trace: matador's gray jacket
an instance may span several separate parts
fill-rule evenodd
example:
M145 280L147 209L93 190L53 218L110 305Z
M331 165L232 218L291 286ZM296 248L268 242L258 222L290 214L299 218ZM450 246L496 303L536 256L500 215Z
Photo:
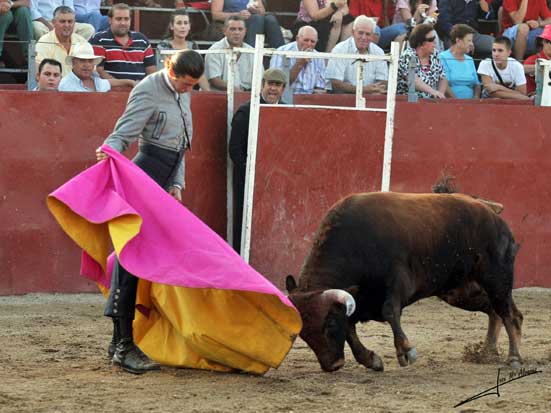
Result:
M104 142L120 152L124 151L131 143L140 137L140 145L148 144L175 151L191 148L192 132L192 116L190 106L190 93L181 94L174 91L168 81L164 69L146 77L131 91L125 111L116 124L114 130ZM184 188L185 176L185 160L182 156L182 160L174 177L173 183Z

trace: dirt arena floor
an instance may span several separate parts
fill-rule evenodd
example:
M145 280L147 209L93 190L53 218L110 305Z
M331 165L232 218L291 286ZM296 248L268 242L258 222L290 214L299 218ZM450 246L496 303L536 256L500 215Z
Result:
M524 371L516 372L518 379L499 386L500 398L493 394L454 408L456 404L496 385L497 373L509 380L511 371L501 362L484 364L464 361L472 358L472 350L485 336L487 318L484 314L470 313L453 308L436 299L428 299L407 308L402 319L405 331L417 347L419 361L410 367L400 368L395 358L389 326L372 322L359 327L360 336L368 347L378 352L385 362L385 372L372 372L355 363L349 351L345 367L336 373L322 373L314 355L299 338L279 369L269 371L264 377L170 368L141 376L126 374L111 366L105 355L111 324L102 314L103 297L93 294L67 295L31 295L19 297L0 297L0 412L135 412L153 411L166 412L446 412L551 412L551 289L521 289L514 292L517 305L524 315L522 354L525 360ZM503 362L507 350L506 335L503 330L499 343Z

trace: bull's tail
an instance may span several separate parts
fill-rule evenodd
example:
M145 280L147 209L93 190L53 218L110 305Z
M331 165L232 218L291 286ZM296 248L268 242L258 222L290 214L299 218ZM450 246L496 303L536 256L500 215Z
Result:
M433 193L446 193L450 194L460 192L453 182L455 179L455 177L447 173L447 171L443 171L437 181L433 185L431 189Z

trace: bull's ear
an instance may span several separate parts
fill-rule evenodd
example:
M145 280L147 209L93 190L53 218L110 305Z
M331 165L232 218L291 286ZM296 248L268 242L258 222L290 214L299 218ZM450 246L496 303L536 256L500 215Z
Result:
M297 288L297 286L294 278L293 275L287 275L285 282L286 286L286 290L290 293Z

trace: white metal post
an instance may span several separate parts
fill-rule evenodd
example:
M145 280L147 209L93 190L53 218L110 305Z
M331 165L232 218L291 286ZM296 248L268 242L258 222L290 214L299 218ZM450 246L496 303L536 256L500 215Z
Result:
M264 44L264 35L256 35L252 84L248 140L247 155L246 174L244 196L244 204L242 228L241 243L241 256L248 264L250 251L251 235L252 213L255 175L258 132L260 105L261 81L263 70Z
M382 176L381 192L387 192L390 190L390 182L391 170L394 124L395 107L396 101L397 80L399 53L399 42L391 42L391 58L389 66L389 72L387 88L386 120L385 133L384 152Z
M355 64L356 64L356 96L355 94L356 102L356 108L365 108L366 102L365 104L365 99L363 96L363 79L364 61L357 60Z
M227 96L227 144L226 148L227 176L227 241L231 246L233 243L233 222L234 218L233 213L233 206L234 202L233 193L233 163L229 155L229 143L231 135L231 124L234 112L234 86L236 58L236 53L232 51L227 53L228 63Z

